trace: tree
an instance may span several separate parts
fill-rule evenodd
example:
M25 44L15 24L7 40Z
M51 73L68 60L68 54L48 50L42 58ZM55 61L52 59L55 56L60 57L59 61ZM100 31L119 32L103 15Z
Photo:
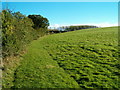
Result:
M32 20L34 24L33 28L36 29L43 28L47 28L49 26L49 22L47 18L45 18L40 15L29 15L28 18L32 19Z

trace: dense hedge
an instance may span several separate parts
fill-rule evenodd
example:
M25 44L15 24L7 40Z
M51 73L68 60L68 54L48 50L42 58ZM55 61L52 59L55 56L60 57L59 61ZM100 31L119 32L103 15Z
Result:
M32 27L33 25L34 27L34 24L31 19L24 15L23 15L19 12L12 13L10 10L3 10L0 15L1 15L2 19L2 44L3 52L2 50L3 56L4 57L12 55L17 55L19 54L19 50L20 51L30 42L32 42L30 41L38 38L38 37L42 36L46 33L47 29L48 28L44 29L46 28L41 28L37 29L37 30Z

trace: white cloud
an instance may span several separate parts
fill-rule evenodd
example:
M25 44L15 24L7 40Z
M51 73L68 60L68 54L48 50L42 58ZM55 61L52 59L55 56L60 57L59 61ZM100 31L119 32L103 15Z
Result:
M65 25L57 24L53 24L55 25L51 25L47 28L51 28L52 29L64 26L71 26L69 25Z
M113 23L104 22L104 23L92 24L93 25L100 27L107 27L118 26L118 24L117 23L111 24Z

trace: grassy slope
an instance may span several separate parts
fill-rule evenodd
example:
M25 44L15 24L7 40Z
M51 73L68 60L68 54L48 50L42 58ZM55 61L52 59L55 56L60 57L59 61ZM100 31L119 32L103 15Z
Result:
M22 59L21 65L16 69L15 76L14 87L25 87L30 88L34 87L41 88L60 88L73 87L91 88L95 87L100 88L118 88L118 75L120 75L119 71L119 64L117 58L118 49L117 45L118 43L117 38L117 28L115 27L112 27L108 28L88 29L86 30L76 31L65 33L51 35L43 37L36 41L35 41L29 46L28 53L23 56Z

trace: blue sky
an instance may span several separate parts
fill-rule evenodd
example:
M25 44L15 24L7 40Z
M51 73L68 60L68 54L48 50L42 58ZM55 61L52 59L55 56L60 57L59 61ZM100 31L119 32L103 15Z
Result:
M0 0L3 2L9 1L10 2L119 2L119 0Z
M82 25L87 24L103 26L103 27L108 26L112 26L117 25L118 21L118 3L116 2L7 2L8 7L13 11L19 11L23 14L26 15L35 14L39 14L47 18L48 18L49 22L50 22L50 26L59 27L57 26L70 25ZM6 3L2 3L3 7L4 9L6 5Z

